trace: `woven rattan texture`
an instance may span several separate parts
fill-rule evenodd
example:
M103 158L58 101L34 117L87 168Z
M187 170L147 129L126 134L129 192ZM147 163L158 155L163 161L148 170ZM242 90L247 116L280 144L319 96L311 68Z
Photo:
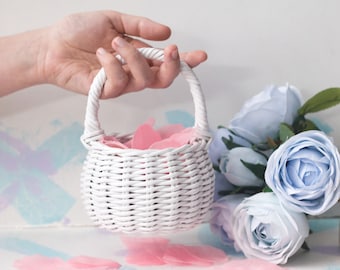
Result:
M104 133L100 126L98 119L99 99L101 89L105 81L105 74L102 69L95 79L90 90L85 120L85 130L81 139L88 151L81 178L81 191L85 207L89 215L95 224L113 232L136 233L164 233L190 229L206 220L213 199L214 187L214 172L207 152L208 144L210 140L204 101L199 82L188 66L182 63L182 73L189 83L195 106L195 135L189 143L177 148L144 150L111 148L99 142ZM162 60L162 50L147 49L141 52L149 58ZM117 135L122 140L126 140L129 135Z

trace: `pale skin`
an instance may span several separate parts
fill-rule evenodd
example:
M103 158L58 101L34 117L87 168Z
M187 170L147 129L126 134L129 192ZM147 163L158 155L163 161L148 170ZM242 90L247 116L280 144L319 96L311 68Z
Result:
M179 54L177 45L170 45L164 48L164 62L146 60L135 48L147 46L147 40L160 41L167 40L171 34L170 28L146 18L124 14L113 11L97 11L69 15L51 26L0 38L0 97L22 89L39 84L52 84L78 93L87 94L93 79L101 67L105 69L107 79L102 92L102 98L113 98L123 94L148 88L167 88L179 73L180 59L188 63L193 68L207 59L206 52L198 50ZM114 56L119 53L125 60L126 64L122 65Z

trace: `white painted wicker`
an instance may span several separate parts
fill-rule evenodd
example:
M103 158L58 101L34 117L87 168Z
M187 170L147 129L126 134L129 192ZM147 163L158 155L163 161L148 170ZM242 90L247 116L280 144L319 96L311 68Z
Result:
M121 149L109 147L99 142L100 138L105 135L100 126L98 119L99 99L106 77L103 68L96 76L90 89L86 111L84 132L81 139L88 152L81 178L81 190L86 210L94 223L112 232L135 233L165 233L189 229L205 221L213 199L214 185L214 172L207 151L208 144L210 140L205 103L200 84L192 70L184 61L181 65L181 73L189 84L195 108L195 135L191 142L181 147L158 150L151 150ZM151 48L143 48L139 51L147 58L152 59L163 60L163 50ZM130 135L116 135L122 140L126 140Z

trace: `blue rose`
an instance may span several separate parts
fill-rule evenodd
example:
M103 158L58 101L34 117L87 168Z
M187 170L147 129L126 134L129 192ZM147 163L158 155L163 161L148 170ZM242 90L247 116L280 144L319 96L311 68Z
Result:
M248 142L243 139L232 134L229 129L221 127L216 130L213 134L211 142L208 150L209 156L213 164L217 165L223 153L224 154L228 150L222 138L227 138L225 139L231 140L236 144L238 144L244 146L250 146L249 142Z
M303 132L293 136L285 142L270 156L265 173L265 180L268 185L287 208L312 215L318 215L324 213L338 202L340 195L340 156L337 148L326 134L320 131L312 130Z
M236 147L225 153L221 158L219 166L221 172L226 178L229 182L236 186L248 186L259 187L264 185L264 179L257 176L249 169L245 166L243 162L254 164L267 165L267 159L263 155L256 152L250 148L246 147Z
M228 195L221 198L212 205L210 224L210 228L213 233L218 236L223 244L230 246L234 246L233 223L233 212L236 207L244 200L242 199L249 197L249 195L243 194L231 194L233 195ZM238 251L240 251L236 245L235 248Z
M231 218L232 222L232 235L235 242L234 245L243 252L246 257L251 258L257 258L277 264L285 264L291 256L295 254L300 249L309 233L309 225L305 214L292 211L283 207L277 197L273 192L262 193L260 192L243 200L234 210Z
M301 106L301 95L298 89L290 85L282 86L281 87L271 86L267 88L247 101L231 121L229 127L233 131L240 136L250 141L255 144L263 143L266 142L268 137L277 137L280 123L284 122L290 124L291 124L297 115L297 111Z

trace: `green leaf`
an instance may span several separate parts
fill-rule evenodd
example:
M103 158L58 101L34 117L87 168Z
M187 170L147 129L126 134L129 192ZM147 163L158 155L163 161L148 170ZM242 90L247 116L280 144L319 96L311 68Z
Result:
M305 129L304 129L305 131L310 130L319 130L319 129L314 122L308 119L307 118L305 124Z
M242 164L247 168L257 177L261 179L264 179L264 175L266 168L266 166L262 164L259 163L255 164L247 162L243 160L241 160Z
M226 191L220 191L217 193L221 196L223 196L235 194L247 194L251 195L256 194L262 191L263 187L249 186L235 186L235 189Z
M306 251L310 251L310 249L306 241L304 241L303 245L300 247Z
M243 146L234 142L232 136L229 136L229 139L225 137L222 137L222 141L223 141L228 150L230 150L237 147L241 147Z
M311 130L319 130L318 126L312 121L308 119L301 115L302 116L296 116L298 117L294 120L293 127L296 134L304 131Z
M262 192L273 192L271 188L270 187L266 185L263 189Z
M298 110L298 114L301 115L305 115L308 113L312 113L327 109L340 103L340 88L328 88L318 93L305 102L302 107Z
M279 133L279 137L281 142L285 142L287 140L291 137L295 135L294 131L293 131L292 127L285 123L281 123L280 126Z
M220 168L217 164L213 164L213 169L218 172L221 172Z
M232 191L228 190L224 190L222 191L218 191L218 195L221 196L225 196L233 194Z

